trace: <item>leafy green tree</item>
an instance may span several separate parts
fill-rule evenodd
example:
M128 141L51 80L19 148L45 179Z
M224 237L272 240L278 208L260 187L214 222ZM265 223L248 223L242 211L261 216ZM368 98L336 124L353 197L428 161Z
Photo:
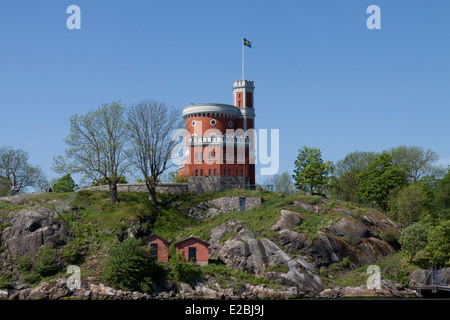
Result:
M413 184L410 184L403 187L390 194L388 202L388 214L399 226L406 227L419 220L420 216L426 211L427 198L426 194L422 187L418 182Z
M67 174L62 177L54 184L52 188L54 193L72 192L79 188L72 178L70 174Z
M325 162L323 161L320 149L312 147L303 146L303 148L299 150L299 153L295 162L295 168L294 173L295 185L299 190L308 191L312 194L316 191L317 193L328 181L328 176L332 168L332 163L329 161Z
M367 169L368 165L377 157L378 153L361 151L357 151L348 154L342 159L337 162L334 167L334 181L333 186L335 191L342 193L346 196L346 200L351 200L349 199L355 198L358 190L357 177L360 173Z
M155 261L147 255L144 247L141 247L141 241L134 238L126 238L124 241L116 245L110 252L103 271L103 278L111 284L116 286L121 289L126 290L133 290L148 291L150 287L154 284L154 275L157 269Z
M446 171L440 166L435 163L439 160L438 154L430 149L426 150L421 147L415 146L403 146L405 145L386 150L392 156L392 164L403 169L406 173L406 177L409 183L414 183L426 177L431 177L435 179L441 178Z
M360 197L369 201L373 201L381 207L386 212L388 208L388 197L391 192L392 191L406 184L406 179L405 172L400 168L392 164L392 158L388 153L383 152L371 162L366 170L362 172L357 176L358 190L357 195Z
M95 110L89 112L85 115L75 115L70 118L70 135L63 141L69 146L65 151L65 157L59 156L54 159L53 170L60 173L81 173L84 180L97 182L103 180L109 185L110 197L110 203L118 203L117 190L117 185L121 176L124 176L130 166L128 149L128 144L129 138L127 124L124 116L125 108L120 102L113 102L109 104L103 104Z
M442 220L439 224L429 230L427 246L426 245L425 250L428 254L429 260L431 264L436 265L450 265L450 220Z
M438 184L433 203L433 210L436 215L438 219L446 220L450 220L450 167L447 173L444 178L439 181Z
M402 251L407 254L410 258L409 262L411 262L418 253L426 247L428 238L428 234L426 226L421 223L417 222L412 224L403 230L400 236L399 241Z

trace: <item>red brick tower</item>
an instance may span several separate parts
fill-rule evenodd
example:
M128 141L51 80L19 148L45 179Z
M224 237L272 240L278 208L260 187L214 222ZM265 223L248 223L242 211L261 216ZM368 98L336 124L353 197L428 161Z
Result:
M250 188L255 185L255 168L252 149L254 122L255 115L254 108L254 82L247 80L238 80L233 82L233 93L234 105L210 103L198 104L192 104L182 109L188 135L186 139L186 145L187 151L184 166L179 166L179 175L185 174L189 176L190 191L199 192L214 190L221 190L229 188Z

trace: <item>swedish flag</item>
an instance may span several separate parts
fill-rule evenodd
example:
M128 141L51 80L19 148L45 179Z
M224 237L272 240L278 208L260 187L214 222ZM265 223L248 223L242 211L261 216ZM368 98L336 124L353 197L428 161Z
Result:
M250 47L251 49L251 42L244 38L243 41L244 46Z

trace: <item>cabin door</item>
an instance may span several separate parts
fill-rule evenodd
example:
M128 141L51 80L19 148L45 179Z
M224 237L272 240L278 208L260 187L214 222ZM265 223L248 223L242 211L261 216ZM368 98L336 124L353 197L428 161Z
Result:
M150 246L150 255L153 259L157 260L158 258L158 244L156 243L151 243Z
M188 250L188 260L191 261L196 262L197 258L196 260L196 251L197 253L196 247L189 247Z

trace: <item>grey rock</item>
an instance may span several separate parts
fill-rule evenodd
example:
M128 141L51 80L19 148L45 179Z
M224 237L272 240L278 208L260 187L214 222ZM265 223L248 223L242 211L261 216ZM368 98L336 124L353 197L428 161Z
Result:
M303 220L307 219L302 215L294 211L290 210L281 210L280 213L281 216L277 223L272 226L271 229L277 231L279 231L285 229L290 229L295 227L301 224Z
M361 242L363 238L369 238L371 235L370 231L362 223L352 219L346 218L342 218L329 225L326 229L330 231L335 235L344 239L348 242L353 243L357 243Z
M297 252L297 251L307 247L309 243L309 242L306 236L302 233L297 232L286 229L279 231L279 233L278 240L279 244L283 246L288 250L291 252Z

